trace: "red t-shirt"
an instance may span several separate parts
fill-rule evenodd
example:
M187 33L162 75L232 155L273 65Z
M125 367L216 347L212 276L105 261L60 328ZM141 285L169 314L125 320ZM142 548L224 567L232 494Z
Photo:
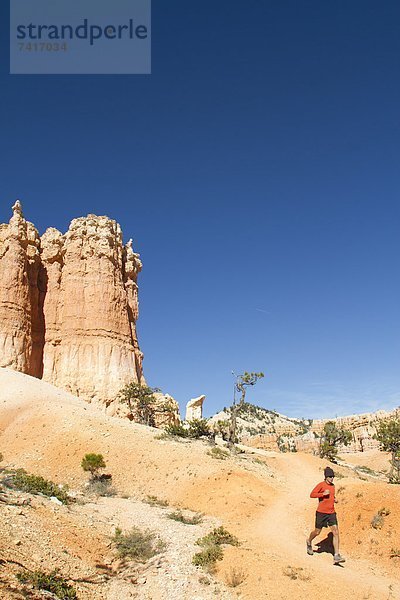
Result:
M335 511L334 506L335 492L335 488L334 484L329 484L325 481L323 481L315 486L315 487L310 494L310 498L318 498L319 502L317 512L328 514L333 514ZM328 497L323 495L324 490L329 490L330 493Z

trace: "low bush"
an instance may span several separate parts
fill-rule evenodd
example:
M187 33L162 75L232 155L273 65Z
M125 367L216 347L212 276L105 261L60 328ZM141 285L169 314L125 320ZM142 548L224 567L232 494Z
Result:
M170 436L194 439L198 439L202 437L210 437L211 433L208 423L207 419L193 419L192 421L188 421L186 426L181 423L168 425L165 429L165 432Z
M112 485L112 481L109 479L93 479L89 481L89 482L86 488L86 492L90 495L101 497L112 497L117 495L117 491Z
M375 529L381 529L384 523L384 518L381 514L377 513L378 514L375 514L371 521L371 526Z
M179 423L175 424L170 424L165 428L165 432L170 436L187 438L188 436L188 430L184 427L182 423Z
M222 526L216 528L211 532L202 538L198 539L196 543L201 546L214 545L214 544L219 545L223 544L237 546L239 545L239 540Z
M131 531L125 534L123 534L121 529L116 529L113 539L119 557L123 558L127 557L143 563L164 550L166 546L164 542L157 538L156 534L149 530L141 531L138 527L133 527Z
M220 448L220 447L217 446L212 448L206 453L210 456L215 459L224 460L228 458L229 454L229 452Z
M231 567L229 572L227 573L226 578L226 582L229 587L235 588L242 584L245 580L247 576L246 572L240 568L232 567Z
M221 547L222 544L227 544L236 546L239 545L239 540L234 536L228 532L223 526L215 529L204 537L197 540L195 543L203 547L202 551L194 555L192 561L194 565L202 567L212 573L215 569L216 561L223 559L223 551Z
M40 570L32 572L25 572L25 571L17 573L17 579L22 583L26 585L31 585L33 588L49 592L53 594L60 600L77 600L78 596L75 590L64 578L60 576L56 570L49 573Z
M310 579L310 575L306 572L304 568L300 567L293 567L289 565L283 569L283 574L293 580L309 581Z
M171 519L176 521L181 522L184 524L192 525L196 525L202 522L203 518L201 514L196 514L191 517L185 516L181 510L178 510L168 514L167 517Z
M154 495L147 495L143 502L145 502L150 505L153 506L167 507L170 503L166 500L161 499Z
M195 439L202 437L209 437L211 434L207 419L194 419L188 422L189 426L188 433L188 437Z
M48 497L55 497L64 504L66 504L71 500L68 495L68 490L67 485L61 488L51 481L47 480L40 476L29 474L23 469L17 469L12 476L12 485L18 490L34 494L42 494Z
M361 465L357 465L355 468L356 471L360 471L366 474L377 476L377 472L367 466Z
M192 562L195 566L199 566L211 572L215 569L215 565L216 561L223 559L223 551L220 545L212 544L205 547L201 552L197 553L193 557Z

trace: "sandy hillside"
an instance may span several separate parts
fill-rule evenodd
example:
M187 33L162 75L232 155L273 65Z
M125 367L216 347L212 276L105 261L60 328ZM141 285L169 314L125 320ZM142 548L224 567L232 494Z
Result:
M75 585L79 598L121 600L127 598L192 600L214 598L275 599L304 598L334 595L337 600L386 600L400 598L399 558L391 557L392 550L400 548L399 488L364 475L362 480L349 468L341 467L336 481L342 552L348 559L343 567L333 567L329 544L321 536L319 551L311 557L305 553L305 538L314 521L315 501L309 499L309 491L320 479L325 462L307 454L246 453L224 461L214 459L206 453L211 447L204 442L185 442L157 439L161 431L103 415L100 410L38 380L0 368L0 449L4 456L3 467L23 467L31 472L68 485L72 491L82 491L87 479L79 464L86 452L102 452L118 492L117 497L80 502L64 507L39 496L32 497L31 506L20 506L27 495L7 491L7 503L0 503L0 598L24 598L14 574L23 567L49 570L56 568ZM118 566L110 539L117 527L127 530L134 525L154 530L167 544L165 551L140 568ZM224 547L224 558L218 565L215 577L208 576L191 564L191 557L199 550L194 541L221 523L242 541L239 547ZM206 514L200 525L185 525L167 518L171 509L151 506L143 501L148 494L169 501L169 506ZM233 567L245 580L235 589L225 584ZM371 520L382 507L387 513L380 529L371 528ZM372 468L383 462L375 454L370 459ZM353 464L370 466L364 456Z

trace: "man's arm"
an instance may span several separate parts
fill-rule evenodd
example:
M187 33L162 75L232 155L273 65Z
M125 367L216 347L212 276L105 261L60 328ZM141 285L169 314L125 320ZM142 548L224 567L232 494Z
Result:
M311 498L323 498L327 495L329 495L329 491L327 490L323 490L321 484L317 484L311 492L310 495Z

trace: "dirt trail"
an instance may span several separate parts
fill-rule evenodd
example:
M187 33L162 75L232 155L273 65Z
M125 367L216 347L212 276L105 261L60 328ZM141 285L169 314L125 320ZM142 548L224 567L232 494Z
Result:
M108 551L106 547L117 525L126 528L135 523L143 527L154 527L169 544L164 562L146 575L148 581L128 590L95 588L95 593L82 591L81 597L90 600L122 600L126 597L160 600L202 600L239 594L243 600L302 600L318 596L333 597L337 600L393 600L400 598L399 559L390 558L391 548L398 548L400 488L385 483L356 479L351 472L337 482L339 522L342 536L341 549L347 560L344 567L334 567L329 553L306 555L305 539L313 524L316 502L308 497L325 465L319 458L304 454L260 454L255 457L247 453L221 461L211 458L204 442L182 442L160 439L156 430L105 415L98 409L38 380L4 369L0 369L0 448L9 466L20 467L60 483L67 483L72 490L83 489L87 478L79 465L85 452L102 452L120 497L66 510L51 505L34 509L24 509L26 515L19 513L18 507L7 507L0 520L0 538L5 552L23 553L27 564L58 568L75 576L96 575L95 563ZM221 523L242 541L240 547L224 547L224 558L217 566L217 578L223 582L232 570L244 576L241 585L231 590L214 581L207 586L203 572L192 569L191 558L198 548L194 541L212 528L213 523ZM171 507L187 508L206 515L205 524L191 528L168 519L161 509L151 509L140 501L150 494L169 501ZM381 530L371 529L371 518L383 505L390 510ZM21 596L2 596L0 577L0 597L7 599ZM16 582L10 569L9 580Z
M400 583L382 575L381 570L371 562L352 558L346 551L346 536L344 531L341 537L341 552L348 559L343 566L333 566L332 555L327 552L315 552L313 556L306 555L305 539L313 526L315 502L311 499L307 502L310 491L316 483L316 458L307 455L300 454L296 455L276 456L276 468L286 480L272 506L254 526L252 533L258 539L259 543L274 549L275 554L281 562L304 571L299 571L300 575L321 581L329 581L329 586L334 589L336 599L362 599L386 600L400 597ZM314 546L327 537L323 533L314 542ZM340 527L340 500L337 509ZM276 598L283 598L286 596L277 594Z

